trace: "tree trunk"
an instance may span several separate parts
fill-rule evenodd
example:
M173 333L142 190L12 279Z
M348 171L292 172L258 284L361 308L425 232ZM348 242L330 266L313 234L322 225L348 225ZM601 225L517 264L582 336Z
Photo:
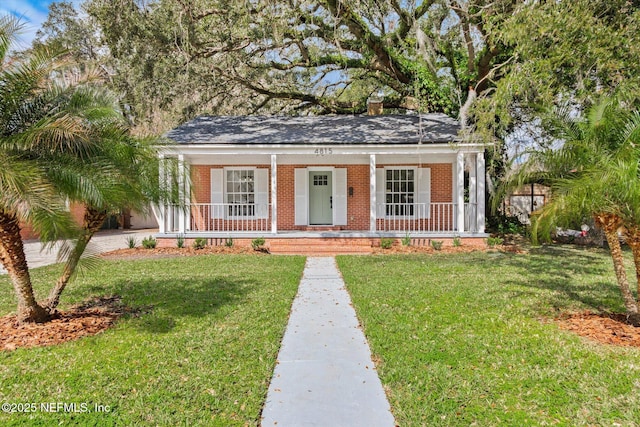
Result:
M630 323L636 326L640 326L640 315L638 312L638 306L636 301L632 294L624 265L624 259L618 235L618 229L623 224L618 216L611 214L597 214L594 216L596 224L602 228L609 246L618 284L622 294L628 318Z
M104 222L107 216L106 211L99 211L93 208L88 207L85 212L83 224L83 231L76 241L75 245L66 262L62 273L48 297L42 304L48 312L52 314L54 313L59 303L60 297L65 288L76 269L81 257L93 235L98 231Z
M0 260L7 271L12 283L17 297L18 303L17 313L18 321L22 323L43 323L49 321L51 318L46 310L37 303L34 295L22 240L20 233L20 228L18 219L13 215L0 211Z
M627 235L627 243L630 247L632 251L636 273L637 289L637 298L640 302L640 227L635 226L628 230Z

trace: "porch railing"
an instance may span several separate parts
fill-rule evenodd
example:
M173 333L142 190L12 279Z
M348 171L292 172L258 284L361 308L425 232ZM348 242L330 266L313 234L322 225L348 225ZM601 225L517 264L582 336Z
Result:
M269 232L271 228L269 204L242 204L221 203L217 204L188 204L182 216L178 207L169 207L165 215L165 231L176 233L183 229L187 232ZM180 227L181 217L185 222L184 227Z
M164 220L165 232L171 233L190 232L218 232L222 233L241 232L271 232L271 204L240 204L220 203L218 204L189 204L186 208L166 207L164 213ZM398 204L377 203L376 208L376 230L383 232L436 233L453 233L461 231L457 225L458 219L458 209L456 203L424 203ZM477 232L476 215L476 204L464 203L464 232Z
M452 232L456 231L457 208L455 203L416 203L406 204L402 203L396 204L380 203L376 205L377 230L385 232L422 232L439 233Z

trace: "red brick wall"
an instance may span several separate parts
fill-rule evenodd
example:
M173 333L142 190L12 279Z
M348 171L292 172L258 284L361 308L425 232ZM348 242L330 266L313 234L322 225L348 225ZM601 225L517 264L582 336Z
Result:
M20 232L22 239L26 240L29 239L34 239L38 238L38 234L36 233L35 232L30 224L20 223L21 228Z
M84 205L76 203L72 203L70 206L70 212L74 222L80 226L83 224L85 210ZM37 239L39 236L33 229L31 225L26 223L21 223L21 233L22 239Z
M253 168L253 166L236 166L230 165L226 166L212 165L191 165L192 195L192 203L203 204L211 203L211 169L223 169L226 167L240 167ZM211 210L207 207L191 208L191 228L193 231L200 230L208 230L221 231L235 229L231 224L234 220L226 220L219 218L213 218ZM243 220L242 230L246 231L270 231L271 213L269 212L268 218L256 220ZM268 166L258 165L257 168L271 169ZM271 185L269 179L269 204L271 195Z
M347 188L353 187L353 196L347 195L347 225L340 228L347 230L360 231L369 229L370 201L369 178L369 164L363 165L344 165L347 169ZM278 194L278 230L293 230L307 228L303 226L295 226L295 169L308 167L301 164L299 165L278 165L277 170ZM419 167L431 168L431 201L435 203L440 202L452 202L452 164L423 164ZM210 168L222 168L222 166L200 165L191 166L192 184L192 197L194 203L210 203L211 198L210 177ZM203 219L194 218L194 226L198 228L198 222ZM314 165L314 167L330 167L335 165ZM388 165L391 166L417 166L409 164L405 165ZM269 168L266 165L260 167Z
M192 203L210 203L211 201L210 169L215 166L203 165L193 165L191 168L191 177Z
M453 164L428 164L421 167L426 167L431 169L431 202L435 203L440 202L453 202Z
M422 164L418 165L414 164L401 164L377 165L378 168L391 167L389 168L400 167L418 167L431 169L430 177L431 179L431 203L448 203L453 202L453 164L447 163L439 164Z
M369 222L370 218L370 209L369 164L365 165L352 165L348 166L347 177L347 188L354 187L353 196L347 195L347 218L349 230L361 230L365 231L369 230L370 226Z
M365 165L345 165L347 172L347 189L353 186L353 196L347 195L347 225L340 228L346 230L353 230L360 231L369 229L369 208L370 204L369 181L369 164ZM278 230L293 230L307 228L304 226L295 226L295 169L308 167L306 165L278 165ZM335 165L313 165L318 168L324 166L331 167Z
M431 184L431 192L430 199L431 203L453 203L453 164L446 163L444 164L401 164L378 165L379 168L390 167L408 167L412 166L432 169L430 174ZM387 220L386 229L391 230L395 229L400 230L409 227L408 223L411 222L415 228L423 230L434 230L441 231L452 230L455 221L455 217L453 208L449 206L442 206L436 207L431 205L431 218L406 221L399 220L396 224ZM378 217L376 229L381 230L385 228L385 220Z
M84 221L85 209L84 205L76 203L71 203L70 208L71 215L74 220L77 224L82 225Z
M294 174L294 169L300 166L288 165L277 165L277 212L278 230L291 230L295 229L295 197Z

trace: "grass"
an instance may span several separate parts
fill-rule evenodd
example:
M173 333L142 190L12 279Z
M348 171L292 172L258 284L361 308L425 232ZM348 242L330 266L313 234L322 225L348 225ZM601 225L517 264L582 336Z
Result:
M442 426L603 425L640 426L640 350L601 345L560 330L553 322L544 321L563 311L586 310L623 311L610 259L605 251L563 247L534 249L530 255L505 254L501 252L402 256L338 257L338 263L369 341L397 423L403 426Z
M200 425L225 426L257 424L293 300L304 264L303 257L200 256L169 259L122 262L104 262L72 283L63 298L67 304L79 302L94 296L119 294L129 306L152 308L146 315L121 319L115 328L95 336L53 347L25 349L0 353L0 403L57 402L107 406L109 412L8 414L0 412L0 424L39 426L62 424L85 425ZM46 296L46 287L53 282L60 267L52 266L33 271L33 278L38 296ZM5 290L0 296L0 316L16 310L9 280L0 276L0 284Z

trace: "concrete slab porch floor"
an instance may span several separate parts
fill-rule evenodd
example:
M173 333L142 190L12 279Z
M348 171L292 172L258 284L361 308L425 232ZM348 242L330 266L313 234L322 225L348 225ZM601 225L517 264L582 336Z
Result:
M284 337L262 415L262 426L295 427L313 426L378 427L393 427L395 423L385 394L375 368L367 341L359 327L357 318L334 258L310 257L307 261L297 296L294 301L288 325Z

